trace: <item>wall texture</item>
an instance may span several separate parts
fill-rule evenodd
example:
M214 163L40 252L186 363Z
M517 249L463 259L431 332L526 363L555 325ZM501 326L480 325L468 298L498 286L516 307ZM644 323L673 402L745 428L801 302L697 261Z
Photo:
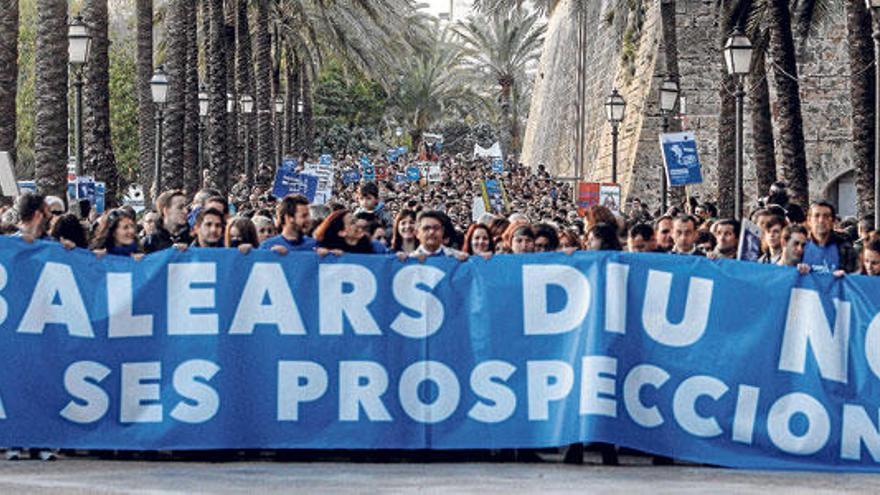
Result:
M658 137L663 124L658 109L659 85L669 67L663 33L664 22L659 1L628 2L629 8L617 8L613 0L587 1L589 42L587 48L584 171L585 180L609 181L611 176L611 130L604 117L603 102L615 86L627 101L626 118L620 129L618 177L625 197L640 197L654 207L658 206L661 159ZM800 85L812 198L825 197L834 180L851 168L849 77L845 22L842 4L834 3L810 40L797 40ZM535 84L521 160L532 167L544 162L557 176L573 176L576 139L576 82L577 28L571 0L562 0L550 16L547 37ZM705 182L689 191L702 199L713 199L716 193L717 117L719 105L719 83L722 72L722 55L717 43L716 2L700 0L677 0L674 5L674 21L677 40L675 54L682 94L686 100L686 113L673 126L696 131ZM757 195L755 174L751 154L751 126L747 96L745 112L745 187L747 206ZM768 59L771 101L775 100L772 68ZM775 118L779 110L771 108ZM621 11L630 13L622 19Z

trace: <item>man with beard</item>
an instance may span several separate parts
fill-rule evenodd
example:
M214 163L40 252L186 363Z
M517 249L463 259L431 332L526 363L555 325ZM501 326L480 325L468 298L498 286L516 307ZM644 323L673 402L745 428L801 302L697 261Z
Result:
M27 242L31 242L36 239L51 240L47 233L51 216L48 205L46 204L44 195L29 192L20 196L16 202L16 208L19 214L18 231L12 236L20 237Z
M213 248L218 247L224 247L223 238L225 227L225 219L223 214L220 210L212 208L201 210L196 218L195 229L196 235L196 239L192 242L191 247Z
M288 195L276 206L276 226L280 230L280 234L265 240L260 246L260 249L268 249L283 255L290 251L313 251L316 247L318 242L304 233L311 227L310 203L307 198L301 195Z

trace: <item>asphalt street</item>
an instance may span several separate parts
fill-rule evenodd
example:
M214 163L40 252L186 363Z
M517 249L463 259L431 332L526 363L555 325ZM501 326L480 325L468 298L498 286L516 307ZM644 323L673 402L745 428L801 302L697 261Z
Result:
M52 462L32 460L0 461L0 493L129 493L133 494L208 493L309 493L357 494L364 493L494 494L527 493L650 493L654 494L753 493L880 493L880 477L872 475L732 470L689 465L651 466L647 458L621 458L623 466L603 467L597 455L588 454L586 463L579 467L556 462L532 463L466 462L417 462L413 461L373 463L361 456L357 462L284 462L274 459L239 462L112 460L89 458L65 458Z

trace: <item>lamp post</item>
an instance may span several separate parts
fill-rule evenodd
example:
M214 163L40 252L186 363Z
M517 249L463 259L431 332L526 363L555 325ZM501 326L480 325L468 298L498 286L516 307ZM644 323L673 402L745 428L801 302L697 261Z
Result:
M163 114L164 106L167 100L168 84L168 79L163 67L160 64L157 68L150 82L151 93L153 102L156 107L155 119L156 127L155 150L155 166L154 171L155 197L162 193L161 186L163 137L162 134Z
M253 112L254 98L248 94L243 94L239 100L241 111L244 116L245 121L244 152L244 161L246 178L251 179L250 154L249 130L250 124L250 115Z
M668 133L670 117L674 112L678 101L680 91L679 85L675 77L670 75L661 83L660 90L660 106L662 117L662 129L663 133ZM666 212L668 200L668 180L665 167L661 161L660 173L661 195L661 214Z
M305 137L303 126L303 120L304 104L302 99L298 99L296 106L296 110L297 114L296 118L297 140L297 144L301 149L305 147L304 143Z
M198 154L197 158L198 162L198 168L201 178L204 160L204 139L205 119L208 114L209 102L209 96L203 84L198 94L199 108L198 148Z
M875 82L875 144L874 183L874 230L880 230L880 64L875 64L875 69L876 73ZM866 0L866 5L873 14L874 24L874 29L873 36L875 47L875 54L880 54L880 21L877 20L880 15L880 0Z
M281 122L284 113L285 101L281 95L277 95L274 101L275 119L276 130L275 134L276 158L276 166L280 167L282 159L281 132L282 123Z
M83 173L83 148L82 125L82 110L83 66L88 62L92 39L81 16L76 16L70 24L68 32L69 52L69 61L74 77L75 101L74 105L75 147L76 173L80 177Z
M608 121L612 127L612 182L617 184L618 146L618 141L619 125L624 119L626 103L615 87L607 98L605 104L606 116Z
M736 220L741 220L743 211L743 105L745 93L744 86L744 78L750 71L753 47L747 36L742 31L738 25L728 39L724 48L724 53L728 75L735 77L736 84L735 98L736 102L736 128L735 132L736 148L735 157L736 161L735 176L735 204L734 215Z
M395 135L397 139L397 144L398 148L400 147L401 143L401 138L403 134L403 128L399 126L395 128Z

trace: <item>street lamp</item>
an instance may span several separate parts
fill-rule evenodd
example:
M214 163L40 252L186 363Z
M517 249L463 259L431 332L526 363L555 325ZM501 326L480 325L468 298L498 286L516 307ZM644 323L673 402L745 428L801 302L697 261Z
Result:
M736 82L736 90L735 94L736 102L736 152L735 189L735 208L734 213L737 220L742 220L743 204L743 105L745 93L743 79L750 71L753 47L750 41L738 25L728 39L724 48L724 53L728 75L733 76Z
M275 131L276 163L279 167L282 161L281 130L282 125L280 120L283 118L285 102L284 98L280 95L276 95L274 102L275 117L276 133Z
M198 163L198 168L200 175L203 168L203 162L204 146L203 144L205 124L205 119L208 114L209 104L209 96L203 84L201 86L198 94L199 108L198 141L198 153L197 157Z
M156 127L155 150L155 165L154 172L155 196L161 194L162 153L163 143L162 134L163 112L164 106L167 100L168 84L168 79L163 67L159 65L150 81L150 86L153 102L156 107L155 119Z
M234 109L235 109L235 100L234 96L230 93L227 93L227 113L233 113Z
M874 188L874 230L880 230L880 64L875 63L875 139ZM874 29L873 36L875 47L875 54L880 54L880 20L880 0L866 0L866 4L868 8L872 13L874 18Z
M626 103L615 87L607 98L605 104L606 117L612 128L612 183L617 183L617 171L618 159L617 154L619 125L624 119Z
M669 123L670 117L674 112L679 98L680 90L679 85L675 77L670 75L661 83L660 90L660 108L662 116L662 132L666 134L669 130ZM665 213L667 209L668 197L668 180L665 167L661 161L661 172L660 176L661 192L661 214Z
M400 147L401 138L403 134L403 128L399 126L395 128L395 134L397 138L397 146Z
M247 94L242 94L239 100L241 113L244 115L244 128L245 132L244 141L244 157L245 173L247 178L250 179L250 158L249 147L250 143L249 138L249 125L250 115L253 111L254 101L253 97Z
M82 109L83 67L89 60L92 38L81 16L76 16L70 24L68 32L69 52L69 63L73 72L74 78L75 99L74 110L76 175L83 175L83 150L82 127Z

